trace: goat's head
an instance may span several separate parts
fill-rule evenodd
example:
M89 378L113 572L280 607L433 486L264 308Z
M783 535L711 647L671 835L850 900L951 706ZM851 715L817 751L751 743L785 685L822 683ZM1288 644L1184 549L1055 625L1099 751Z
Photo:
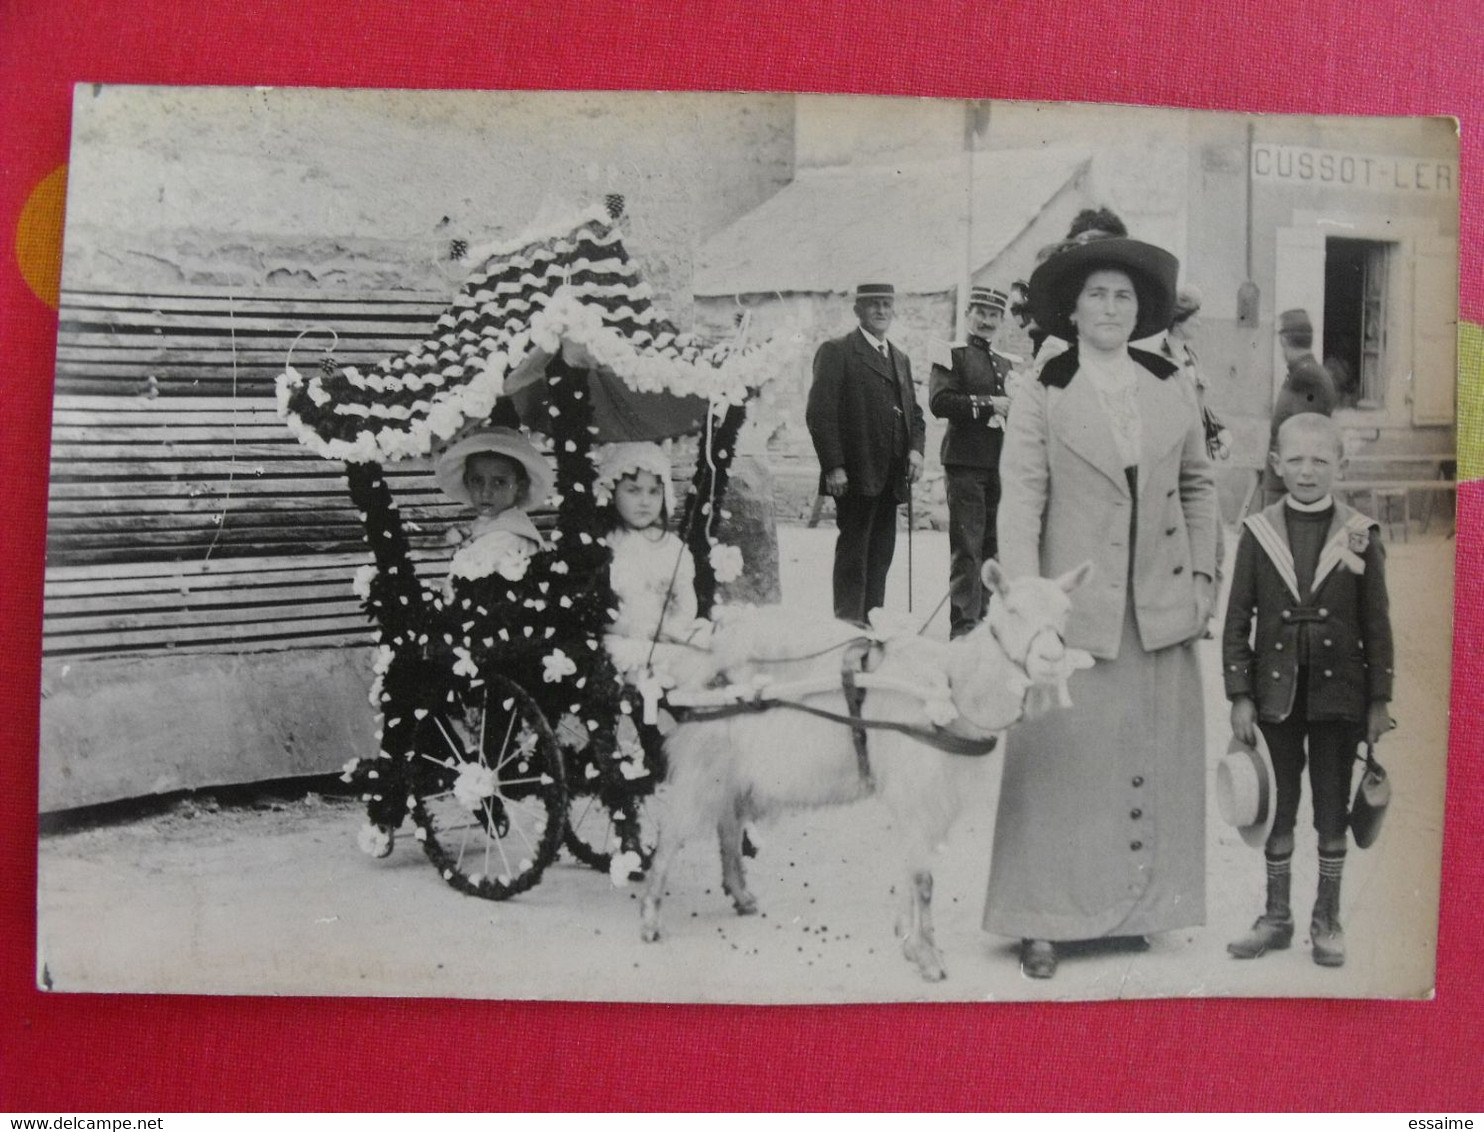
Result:
M1071 671L1091 662L1078 650L1068 650L1063 642L1071 605L1069 596L1090 577L1094 567L1089 561L1056 578L1023 577L1011 581L992 558L983 565L982 578L991 595L987 622L989 630L1006 654L1034 683L1064 686Z

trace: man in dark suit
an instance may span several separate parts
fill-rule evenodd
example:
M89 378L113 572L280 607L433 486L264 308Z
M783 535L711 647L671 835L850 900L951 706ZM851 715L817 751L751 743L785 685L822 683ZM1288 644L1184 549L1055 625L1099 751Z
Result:
M1299 413L1314 413L1331 416L1338 400L1333 378L1313 354L1313 327L1307 312L1302 309L1292 309L1279 314L1278 331L1279 342L1287 368L1287 374L1274 406L1271 422L1269 453L1276 452L1279 429L1288 418ZM1283 482L1270 465L1263 472L1264 506L1276 503L1285 493Z
M1009 401L1005 382L1011 371L1010 360L990 348L990 340L1003 319L1007 296L988 287L972 287L967 312L968 341L952 346L946 359L933 365L929 385L929 407L934 415L949 422L942 444L941 457L945 470L950 550L950 636L959 637L976 627L985 610L986 597L980 571L985 560L996 556L996 514L1000 495L999 462Z
M870 611L884 604L886 580L894 552L897 508L922 472L925 426L915 395L909 359L885 338L894 316L894 288L889 284L864 284L856 289L854 309L860 324L856 331L824 343L815 355L806 419L821 467L820 491L835 498L838 530L833 573L835 616L864 624Z

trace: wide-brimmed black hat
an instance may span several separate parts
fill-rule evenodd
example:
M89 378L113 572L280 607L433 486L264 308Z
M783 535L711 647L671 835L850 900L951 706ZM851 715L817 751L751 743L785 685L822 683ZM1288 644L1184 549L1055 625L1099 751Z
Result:
M1179 263L1175 256L1161 248L1132 238L1114 237L1090 240L1058 250L1035 269L1030 280L1030 308L1037 324L1049 333L1075 344L1078 332L1070 318L1083 285L1092 271L1110 269L1126 272L1135 285L1139 308L1131 340L1143 339L1169 328L1174 312Z

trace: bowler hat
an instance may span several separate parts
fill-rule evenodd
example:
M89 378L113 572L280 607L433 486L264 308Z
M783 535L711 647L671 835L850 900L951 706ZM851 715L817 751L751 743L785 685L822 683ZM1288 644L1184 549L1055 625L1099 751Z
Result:
M1030 278L1030 308L1037 324L1051 334L1075 343L1078 335L1070 316L1087 277L1096 270L1118 270L1126 273L1134 283L1139 306L1136 324L1131 335L1132 341L1148 337L1167 329L1173 316L1179 263L1174 255L1153 245L1126 237L1107 237L1062 247L1037 267Z
M863 283L856 286L855 293L855 299L878 298L894 298L894 286L889 283Z
M1256 733L1256 745L1248 746L1234 735L1216 768L1216 793L1219 811L1226 822L1237 828L1245 843L1255 848L1264 846L1273 827L1277 801L1275 775L1270 753L1259 728Z

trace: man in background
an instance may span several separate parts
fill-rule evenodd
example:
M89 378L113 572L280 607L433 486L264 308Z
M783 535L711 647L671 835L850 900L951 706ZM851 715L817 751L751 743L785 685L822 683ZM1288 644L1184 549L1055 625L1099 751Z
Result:
M1313 326L1306 310L1290 309L1279 314L1278 339L1288 371L1274 406L1271 423L1269 453L1276 451L1278 431L1288 418L1299 413L1315 413L1332 416L1338 397L1333 379L1313 354ZM1282 480L1268 463L1263 472L1264 506L1271 505L1286 493Z
M835 498L838 531L833 570L833 593L835 616L865 625L870 611L884 604L886 580L894 553L897 510L922 472L925 431L923 415L916 400L908 357L886 339L895 314L893 285L877 283L858 286L853 307L860 326L846 335L824 343L815 355L806 418L821 468L820 492Z
M996 556L996 515L1000 494L999 459L1010 402L1006 382L1011 370L1010 360L990 347L1004 316L1007 300L1003 292L985 287L972 287L966 317L967 341L951 346L947 358L933 364L929 387L929 408L936 417L949 421L941 449L949 517L950 567L950 633L954 639L972 630L984 615L987 599L980 572L985 559Z

